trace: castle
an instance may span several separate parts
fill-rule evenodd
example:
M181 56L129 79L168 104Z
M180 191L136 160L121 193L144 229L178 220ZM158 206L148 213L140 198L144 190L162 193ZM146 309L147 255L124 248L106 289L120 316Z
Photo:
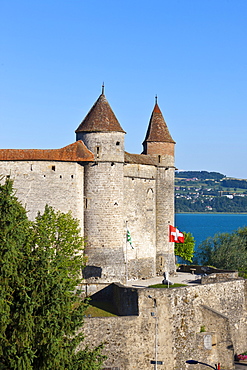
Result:
M245 351L247 347L247 280L238 278L236 272L214 274L202 278L199 284L171 289L135 288L121 285L131 279L145 278L160 275L165 271L175 272L174 245L169 242L169 226L174 224L174 143L156 100L143 145L143 154L131 154L124 151L125 133L108 103L103 91L76 131L76 142L61 149L45 150L32 149L24 150L8 149L0 151L0 173L13 179L17 197L26 208L30 219L34 219L38 211L43 212L46 203L63 212L72 211L73 216L79 219L82 233L86 241L85 253L88 259L84 273L86 289L96 285L97 294L115 305L118 317L86 317L83 328L89 345L105 344L104 352L108 357L105 362L106 369L117 370L150 369L156 357L159 361L159 369L170 370L193 369L191 365L186 364L186 359L194 359L213 364L219 361L225 369L234 369L233 355Z
M83 274L88 283L101 282L99 283L125 282L129 279L134 279L151 277L166 271L173 272L175 268L173 243L169 242L169 225L174 223L174 143L156 100L143 145L143 154L132 154L125 152L125 132L118 121L105 96L103 86L101 95L76 130L76 142L61 149L44 150L34 149L19 150L13 149L0 149L0 174L13 178L17 196L27 210L30 219L34 219L38 211L43 211L46 203L63 212L72 211L73 216L79 219L82 232L86 242L85 252L87 257L87 266ZM132 244L126 238L127 229L131 236Z

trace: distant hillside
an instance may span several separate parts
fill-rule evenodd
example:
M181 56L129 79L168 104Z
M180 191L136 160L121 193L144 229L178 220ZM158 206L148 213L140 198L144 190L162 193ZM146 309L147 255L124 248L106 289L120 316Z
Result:
M175 210L177 213L188 212L214 212L237 213L247 213L247 180L230 178L218 172L198 171L176 171L175 176Z
M222 174L217 172L199 171L176 171L175 176L179 178L196 178L200 180L212 179L215 180L220 180L226 176Z

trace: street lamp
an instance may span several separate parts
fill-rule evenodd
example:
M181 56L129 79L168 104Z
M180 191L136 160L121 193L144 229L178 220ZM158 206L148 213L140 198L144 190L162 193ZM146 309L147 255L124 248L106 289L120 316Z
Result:
M148 295L148 298L152 299L154 304L155 312L152 312L151 314L155 320L155 344L154 348L155 352L155 361L152 361L153 364L154 362L154 370L157 370L157 363L158 365L157 356L157 342L158 336L158 332L157 314L157 303L156 298L154 298L150 295Z
M201 364L209 367L216 370L220 370L220 364L217 365L216 363L214 368L213 366L212 366L208 364L201 362L200 362L196 360L187 360L186 363L191 364Z

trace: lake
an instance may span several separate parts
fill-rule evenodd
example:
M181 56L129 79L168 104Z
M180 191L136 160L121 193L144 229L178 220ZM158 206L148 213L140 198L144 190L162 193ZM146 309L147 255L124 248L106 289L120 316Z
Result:
M187 232L191 232L194 237L196 242L195 249L196 250L199 244L208 237L213 236L218 233L231 232L241 227L247 226L247 214L205 214L183 213L179 213L175 215L175 226L181 231Z

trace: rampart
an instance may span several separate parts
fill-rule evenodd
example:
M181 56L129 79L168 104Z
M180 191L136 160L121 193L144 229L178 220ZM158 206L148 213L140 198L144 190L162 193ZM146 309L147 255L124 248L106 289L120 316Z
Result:
M0 174L4 176L9 176L14 182L14 189L16 189L16 195L27 211L29 219L34 219L38 212L43 212L46 204L58 209L62 212L66 212L71 211L74 217L80 219L80 226L83 232L84 218L84 191L83 187L84 175L84 167L76 162L33 160L29 161L0 161Z
M116 305L123 308L119 314L123 316L104 318L86 318L83 329L87 338L87 343L98 344L105 341L105 347L104 351L108 358L105 363L105 368L124 370L140 369L144 370L152 368L151 361L155 360L155 354L157 350L157 360L163 363L157 366L159 370L172 370L193 369L193 366L185 364L185 360L192 359L213 364L220 362L222 368L230 370L234 368L233 361L233 355L247 350L247 320L246 313L247 283L244 279L236 279L227 282L213 283L202 285L165 289L150 288L138 289L129 288L112 284L108 299L114 298ZM203 370L200 365L196 365L198 370ZM158 342L155 351L155 337Z

